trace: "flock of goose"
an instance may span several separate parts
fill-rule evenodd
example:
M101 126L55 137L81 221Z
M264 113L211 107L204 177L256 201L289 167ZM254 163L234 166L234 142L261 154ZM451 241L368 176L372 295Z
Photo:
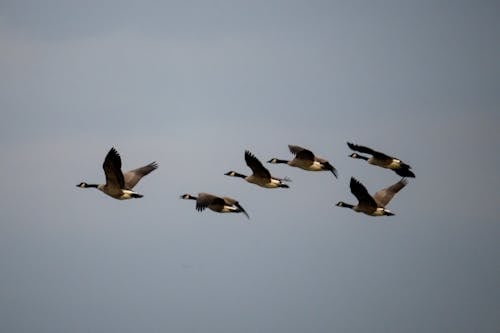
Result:
M359 202L355 205L339 201L336 206L349 208L356 212L360 212L372 216L391 216L395 214L385 208L395 194L407 185L407 177L415 177L410 166L397 158L372 149L365 146L358 145L347 142L348 147L354 151L349 157L364 160L369 164L392 170L403 178L394 184L378 191L372 196L363 184L352 176L350 182L350 190ZM139 168L123 173L121 169L122 165L120 156L115 148L111 148L105 158L103 165L106 180L106 184L89 184L83 181L76 187L85 188L95 188L116 199L122 200L143 197L143 195L133 191L133 187L139 182L141 178L158 168L158 164L154 162ZM279 178L272 176L270 172L253 153L247 150L244 155L246 163L253 173L248 176L231 170L224 175L241 178L250 183L266 188L289 188L286 182L291 181L287 178ZM285 164L308 171L330 171L337 179L337 170L327 160L317 156L310 150L296 145L289 145L289 150L295 157L290 160L273 158L266 162L273 164ZM196 200L195 210L202 211L207 208L217 213L243 213L249 219L248 214L238 201L232 198L202 192L195 196L188 194L180 195L181 199ZM361 154L372 155L370 157Z

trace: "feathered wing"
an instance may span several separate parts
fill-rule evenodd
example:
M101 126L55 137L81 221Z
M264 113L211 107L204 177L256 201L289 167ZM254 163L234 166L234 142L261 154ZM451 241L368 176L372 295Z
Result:
M142 177L150 173L154 170L158 168L158 166L157 162L153 162L145 166L132 170L129 171L124 174L125 187L128 189L132 189L140 180Z
M103 168L105 173L106 181L107 186L116 188L123 189L125 185L124 177L121 168L121 159L119 154L115 148L111 148L107 155L106 155L105 159L103 163Z
M290 152L295 155L297 159L303 160L306 161L310 161L311 164L315 161L315 156L313 152L309 150L299 146L295 145L288 145Z
M351 177L350 184L350 188L353 195L357 198L359 206L360 205L364 205L372 207L376 209L378 207L377 203L367 190L366 187L353 177Z
M250 151L246 150L245 153L245 159L246 163L252 170L253 174L257 176L262 178L271 179L271 175L268 169L263 166L262 164Z
M395 194L399 192L401 189L407 185L407 181L404 178L392 185L376 192L373 197L379 206L380 207L384 207L388 204Z
M211 205L219 205L223 206L225 201L221 198L211 194L207 193L199 193L197 198L196 205L196 210L198 211L202 211Z
M415 174L410 170L411 168L408 164L402 163L401 162L401 167L397 169L394 169L394 172L400 176L403 177L410 177L415 178Z

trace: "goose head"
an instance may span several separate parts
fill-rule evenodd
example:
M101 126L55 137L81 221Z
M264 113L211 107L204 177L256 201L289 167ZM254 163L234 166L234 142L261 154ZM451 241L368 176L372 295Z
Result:
M234 171L230 171L228 172L227 172L223 175L234 177L246 178L246 176L242 174L238 173Z
M85 182L82 182L78 184L75 186L82 188L96 188L99 186L95 184L89 184Z
M336 206L340 207L351 208L351 210L354 206L354 205L349 204L342 201L339 201L336 205Z
M357 153L353 153L350 155L348 156L352 158L359 159L368 160L368 157L361 155Z
M276 164L285 164L289 162L286 160L275 158L273 158L269 160L268 159L267 163Z

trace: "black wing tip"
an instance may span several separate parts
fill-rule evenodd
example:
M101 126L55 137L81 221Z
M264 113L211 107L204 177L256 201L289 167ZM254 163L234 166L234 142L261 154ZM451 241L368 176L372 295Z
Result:
M109 154L120 156L120 155L115 147L114 146L112 147L111 148L108 153Z
M198 212L202 212L207 206L203 205L196 205L195 208Z
M147 165L153 168L153 170L154 170L158 168L159 167L159 163L155 161L152 162Z
M244 214L247 218L248 219L250 219L249 215L246 211L239 203L240 202L236 202L235 205L239 210L238 212L240 212Z
M363 192L366 190L365 186L357 179L353 177L351 177L350 182L350 187L351 191L354 195L355 191L356 193Z
M121 168L121 157L115 147L112 147L107 154L105 160L112 161L113 163L117 163Z
M300 146L296 145L289 144L288 146L290 153L294 154L292 155L296 155L296 153L298 152L294 151L294 146L296 149L303 150L304 150L304 148Z
M250 161L258 161L257 157L251 152L249 150L245 150L245 154L244 155L245 159L247 162Z
M336 178L338 178L338 172L336 168L328 162L325 162L324 166L326 170L330 171L335 177Z
M409 165L408 168L398 169L394 170L399 176L404 177L415 178L415 174L410 170L409 169Z

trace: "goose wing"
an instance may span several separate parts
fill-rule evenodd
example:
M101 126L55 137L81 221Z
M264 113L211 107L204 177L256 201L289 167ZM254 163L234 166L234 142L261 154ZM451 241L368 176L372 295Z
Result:
M388 204L395 194L399 192L402 188L406 186L407 182L405 178L404 178L392 185L376 192L373 197L374 199L380 207L384 207Z
M245 159L246 163L251 169L254 175L265 179L271 179L271 175L268 169L264 167L262 163L250 152L247 149L245 152Z
M197 211L202 211L211 205L221 205L221 208L224 204L224 199L208 193L199 193L196 203L196 207L195 207Z
M377 203L374 199L368 192L365 186L353 177L351 177L350 184L350 188L353 195L358 199L359 205L362 205L372 207L376 209L378 207Z
M358 145L351 143L347 142L347 144L351 149L362 153L366 153L371 155L375 157L377 159L390 161L394 158L381 152L377 151L365 146Z
M312 151L296 145L288 145L290 152L296 156L296 158L301 160L308 161L312 164L315 160L315 156Z
M145 166L126 172L123 176L124 176L125 186L127 189L131 189L139 182L142 177L148 174L154 170L158 168L158 164L155 162L153 162Z
M410 170L411 168L409 165L402 162L401 163L401 167L397 169L394 169L395 173L402 177L410 177L415 178L415 174Z
M103 168L105 173L106 181L106 185L109 187L123 189L125 184L124 178L123 174L121 170L121 159L119 154L113 146L107 154L103 163Z

